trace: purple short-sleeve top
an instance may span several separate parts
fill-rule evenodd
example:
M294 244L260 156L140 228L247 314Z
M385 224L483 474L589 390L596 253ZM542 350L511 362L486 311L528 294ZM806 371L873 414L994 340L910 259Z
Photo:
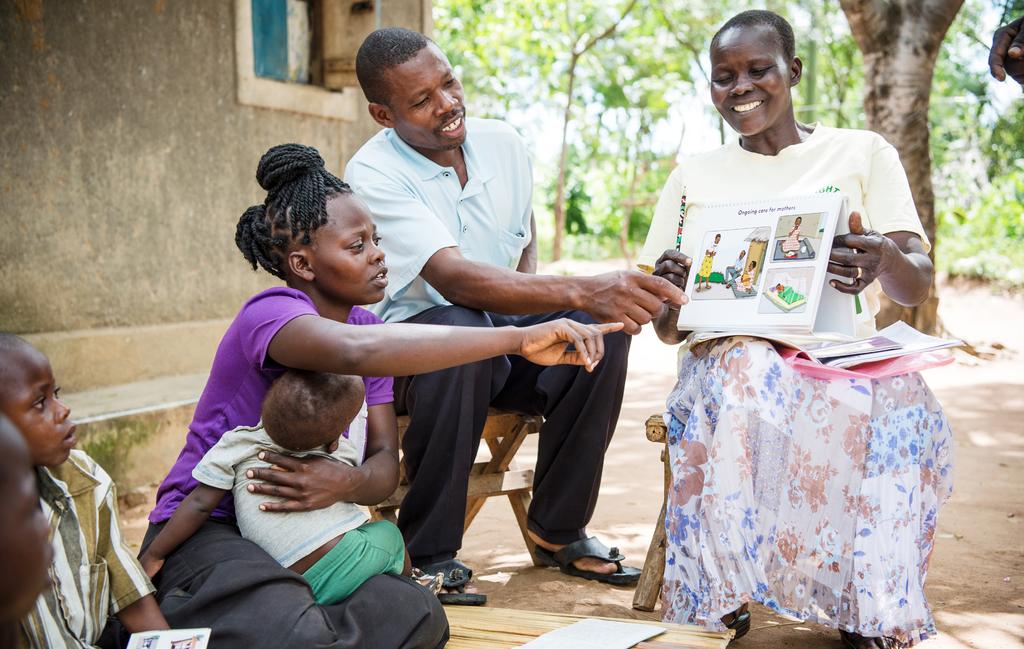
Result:
M256 294L247 301L228 328L217 349L208 380L196 407L181 453L157 491L157 503L149 518L154 524L167 520L185 497L198 483L192 476L192 470L209 449L213 447L224 433L239 426L253 426L259 422L263 398L273 381L287 369L268 357L269 344L279 330L294 318L305 315L319 315L311 299L300 291L285 287L274 287ZM393 399L393 381L391 377L364 377L367 406L391 403ZM354 307L347 321L350 325L375 325L383 322L365 309ZM210 516L234 520L233 503L230 492Z

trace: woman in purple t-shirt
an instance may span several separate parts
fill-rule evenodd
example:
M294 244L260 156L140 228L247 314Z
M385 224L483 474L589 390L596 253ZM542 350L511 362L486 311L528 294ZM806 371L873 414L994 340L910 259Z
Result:
M266 458L276 469L254 469L255 493L276 497L265 505L270 512L321 509L341 500L367 505L379 503L395 490L399 477L397 430L390 377L419 374L507 354L519 354L538 364L577 364L591 369L603 355L602 334L620 329L622 324L584 325L567 319L530 327L466 328L383 323L357 305L381 301L387 284L387 268L369 212L345 184L327 171L317 150L293 143L271 148L260 160L256 178L268 194L263 204L246 209L237 226L236 243L253 268L261 267L287 284L258 293L247 301L223 336L179 458L160 487L143 551L185 496L196 486L191 470L226 430L257 424L263 399L272 382L287 368L364 376L368 409L365 461L357 468L322 458L298 459L267 452ZM169 556L157 578L158 598L172 627L212 627L218 647L295 646L336 647L372 646L436 648L447 638L445 617L435 598L419 586L388 574L374 577L340 605L317 608L306 582L239 535L228 495L201 530Z

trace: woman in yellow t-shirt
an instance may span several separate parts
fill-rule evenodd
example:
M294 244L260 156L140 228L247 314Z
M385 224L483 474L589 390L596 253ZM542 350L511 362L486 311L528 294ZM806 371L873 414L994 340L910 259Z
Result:
M679 380L666 404L673 481L667 505L667 554L662 612L667 621L735 628L739 636L751 627L745 603L756 600L775 611L839 629L846 648L909 646L936 633L923 588L939 507L951 494L951 431L938 403L918 373L877 380L824 381L795 372L766 340L736 336L695 346L682 354ZM828 191L845 192L851 204L850 234L837 236L827 270L847 281L832 280L834 289L859 296L862 304L858 333L871 334L882 291L901 305L916 305L927 297L933 274L928 247L898 155L880 136L870 132L803 124L794 119L791 90L800 80L802 62L796 57L792 27L776 13L750 10L729 20L711 41L711 96L716 109L739 136L738 141L684 161L671 175L662 194L641 259L678 286L685 286L695 250L671 250L683 186L691 202L737 200ZM686 332L677 331L678 308L667 307L654 325L666 343L682 343Z
M711 288L710 281L710 277L713 270L713 264L721 238L721 234L716 234L714 241L704 252L704 258L698 272L696 290L707 290ZM705 285L703 289L700 285L702 281Z

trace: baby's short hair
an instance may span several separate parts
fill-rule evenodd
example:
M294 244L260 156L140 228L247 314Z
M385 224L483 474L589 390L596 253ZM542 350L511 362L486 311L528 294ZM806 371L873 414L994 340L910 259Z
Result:
M321 447L336 441L344 429L358 414L364 399L365 390L361 377L297 370L288 370L275 381L266 395L262 407L262 419L264 428L272 441L284 448L293 451L305 451Z

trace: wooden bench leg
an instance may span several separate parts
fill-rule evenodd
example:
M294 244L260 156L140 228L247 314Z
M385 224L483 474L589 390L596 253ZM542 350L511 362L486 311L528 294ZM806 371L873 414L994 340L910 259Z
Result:
M536 545L530 537L528 533L528 527L527 514L532 499L530 491L523 490L519 492L507 494L524 542L527 548L531 560L535 566L541 567L544 565L538 559L535 551Z
M508 434L499 438L485 439L492 456L487 463L478 463L471 468L470 477L475 476L506 472L512 464L515 454L525 440L529 430L526 424L519 424ZM468 529L471 523L485 502L486 498L469 498L467 503L464 529Z
M474 466L471 475L484 475L508 471L512 467L515 454L536 425L528 421L523 421L503 437L485 439L491 453L491 460L486 463ZM540 565L534 551L535 545L529 537L527 523L527 513L532 499L529 488L507 493L515 517L532 562L536 565ZM464 529L468 529L483 505L485 498L469 498L467 505Z
M663 463L663 503L645 560L641 575L635 591L632 605L634 609L650 612L654 610L660 595L660 591L663 583L667 544L665 526L668 493L672 479L667 442L666 440L661 452L661 459Z
M654 610L658 600L663 580L666 552L666 536L665 527L666 505L663 504L645 560L641 575L635 590L632 606L635 609L649 612Z
M468 528L479 512L487 498L502 495L508 496L523 538L533 562L538 563L534 552L535 544L530 540L527 530L527 514L532 498L533 470L517 470L514 464L514 456L528 435L539 431L542 419L538 417L491 410L481 438L487 443L491 453L490 461L474 463L470 473L464 522L464 531ZM403 460L400 467L401 475L399 487L383 502L369 508L372 519L397 522L396 512L409 489ZM399 417L398 425L399 439L403 437L409 425L408 416Z

